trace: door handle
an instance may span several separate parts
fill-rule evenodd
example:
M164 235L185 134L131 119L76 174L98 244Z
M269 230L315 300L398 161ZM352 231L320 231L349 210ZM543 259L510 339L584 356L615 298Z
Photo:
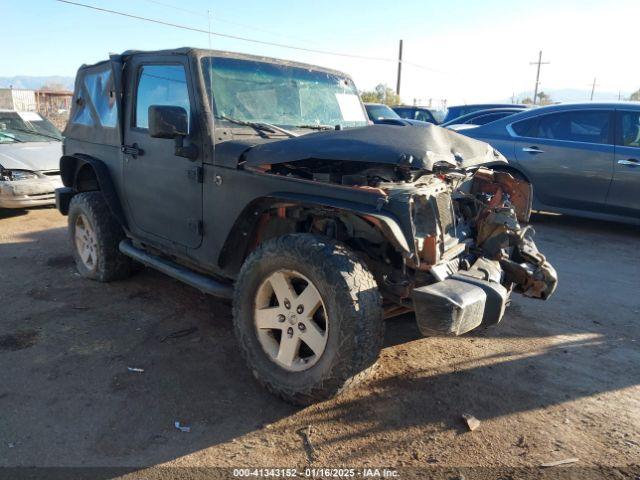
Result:
M639 161L635 159L623 159L616 162L620 165L623 165L633 167L640 167L640 161Z
M522 151L528 153L535 154L544 153L544 151L534 146L530 146L532 147L526 147L522 148Z

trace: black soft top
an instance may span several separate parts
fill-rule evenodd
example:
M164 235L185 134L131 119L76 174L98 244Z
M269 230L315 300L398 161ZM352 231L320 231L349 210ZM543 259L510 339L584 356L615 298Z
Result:
M335 70L298 62L233 52L184 47L180 48L151 51L128 50L120 54L112 54L109 59L90 65L81 65L76 76L70 119L64 132L64 137L117 147L122 145L121 117L122 113L120 106L123 95L123 89L121 83L123 67L130 58L138 55L167 56L175 55L192 57L197 63L201 57L231 58L264 63L269 63L322 72L351 80L350 76Z

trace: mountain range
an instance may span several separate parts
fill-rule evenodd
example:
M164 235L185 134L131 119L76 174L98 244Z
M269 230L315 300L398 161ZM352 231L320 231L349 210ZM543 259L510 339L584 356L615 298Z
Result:
M543 88L542 91L551 97L552 101L557 102L586 102L590 101L591 89L553 88ZM600 91L596 90L594 93L594 101L610 101L625 100L630 96L631 92L622 92ZM516 103L524 99L533 97L533 91L526 91L515 95ZM512 99L507 98L502 100L510 103Z
M10 87L18 89L31 89L36 90L41 88L46 85L61 85L66 89L72 91L74 86L74 77L64 76L15 76L11 77L0 77L0 88L6 88Z

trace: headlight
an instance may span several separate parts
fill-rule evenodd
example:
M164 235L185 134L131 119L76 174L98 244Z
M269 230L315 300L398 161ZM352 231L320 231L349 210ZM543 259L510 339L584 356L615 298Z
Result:
M0 170L0 181L14 181L35 179L39 178L38 175L33 172L25 170Z

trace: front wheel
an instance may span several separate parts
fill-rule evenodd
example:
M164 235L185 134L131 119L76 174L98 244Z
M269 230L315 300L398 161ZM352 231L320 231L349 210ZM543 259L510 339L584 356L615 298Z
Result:
M329 398L366 377L377 360L383 341L384 327L380 295L373 276L351 251L337 242L308 234L294 234L267 241L249 256L242 267L236 286L234 300L234 327L242 352L254 375L266 388L290 402L298 404L308 404Z
M78 193L72 198L69 209L68 226L74 260L78 271L83 277L104 282L126 278L131 275L134 262L119 251L119 242L125 238L124 231L110 212L101 192L97 191Z

